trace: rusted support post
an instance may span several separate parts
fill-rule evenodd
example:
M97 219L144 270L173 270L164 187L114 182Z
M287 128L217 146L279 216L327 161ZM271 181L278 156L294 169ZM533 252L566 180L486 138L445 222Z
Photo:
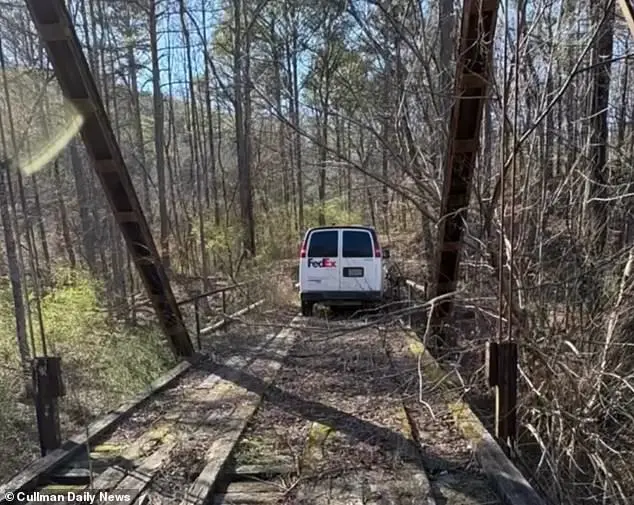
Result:
M480 143L480 128L482 114L489 90L489 76L499 0L464 0L462 22L455 82L455 101L452 111L445 165L445 172L438 235L438 249L436 258L432 296L436 297L454 292L457 284L463 232L470 196L472 176ZM444 320L451 313L452 299L448 297L435 304L431 323L435 334L440 337Z
M58 398L65 395L65 388L62 380L61 369L61 357L33 357L32 364L33 396L35 405L41 453L42 457L61 446L61 433L59 415Z
M517 343L513 341L506 341L502 342L489 342L487 349L488 373L490 386L495 388L496 396L495 423L495 433L498 441L509 457L515 449L517 434L517 385L518 351Z

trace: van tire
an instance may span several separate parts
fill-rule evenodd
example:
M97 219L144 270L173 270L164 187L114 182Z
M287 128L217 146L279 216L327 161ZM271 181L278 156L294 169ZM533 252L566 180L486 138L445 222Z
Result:
M308 317L312 316L314 303L310 302L302 301L301 304L301 308L302 316L307 317Z

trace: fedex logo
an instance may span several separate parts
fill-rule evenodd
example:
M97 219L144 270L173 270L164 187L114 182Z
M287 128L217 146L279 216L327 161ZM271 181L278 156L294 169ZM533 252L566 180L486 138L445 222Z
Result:
M328 258L324 258L320 260L316 260L312 258L308 258L308 267L319 268L332 268L336 267L336 262Z

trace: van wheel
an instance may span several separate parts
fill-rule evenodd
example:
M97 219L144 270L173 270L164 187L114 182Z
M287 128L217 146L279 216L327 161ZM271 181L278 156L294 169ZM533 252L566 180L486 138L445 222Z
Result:
M301 309L302 315L303 316L307 317L312 316L313 310L313 302L306 302L302 301L301 305Z

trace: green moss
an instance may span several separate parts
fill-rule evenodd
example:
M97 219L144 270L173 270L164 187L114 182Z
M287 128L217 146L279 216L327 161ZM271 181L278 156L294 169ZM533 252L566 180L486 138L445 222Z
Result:
M446 374L434 359L426 352L423 344L411 335L406 334L407 344L411 353L417 357L421 357L421 371L430 382L437 383L442 382L441 386L448 409L451 413L454 421L462 433L471 443L475 444L479 443L482 438L484 429L481 423L466 403L458 398L452 393L450 385L452 381L445 377Z
M408 341L410 352L416 356L423 354L424 354L425 350L425 348L423 344L419 341L413 338L409 338Z
M309 468L314 466L321 460L324 455L324 449L326 441L330 434L335 430L331 427L314 421L312 424L307 438L303 456L303 465Z
M100 444L93 447L92 450L93 453L104 453L109 454L113 453L118 454L124 450L125 446L121 444L117 445L113 444Z
M40 491L40 493L49 495L66 495L67 493L86 489L86 485L58 484L50 484L43 487Z
M405 437L409 439L409 440L413 440L412 428L408 419L407 414L403 405L400 405L394 415L394 416L398 421L401 426L401 433L403 433Z
M475 416L469 407L462 401L448 403L448 407L454 419L454 421L461 431L464 436L474 445L480 442L483 435L483 427L480 421Z

